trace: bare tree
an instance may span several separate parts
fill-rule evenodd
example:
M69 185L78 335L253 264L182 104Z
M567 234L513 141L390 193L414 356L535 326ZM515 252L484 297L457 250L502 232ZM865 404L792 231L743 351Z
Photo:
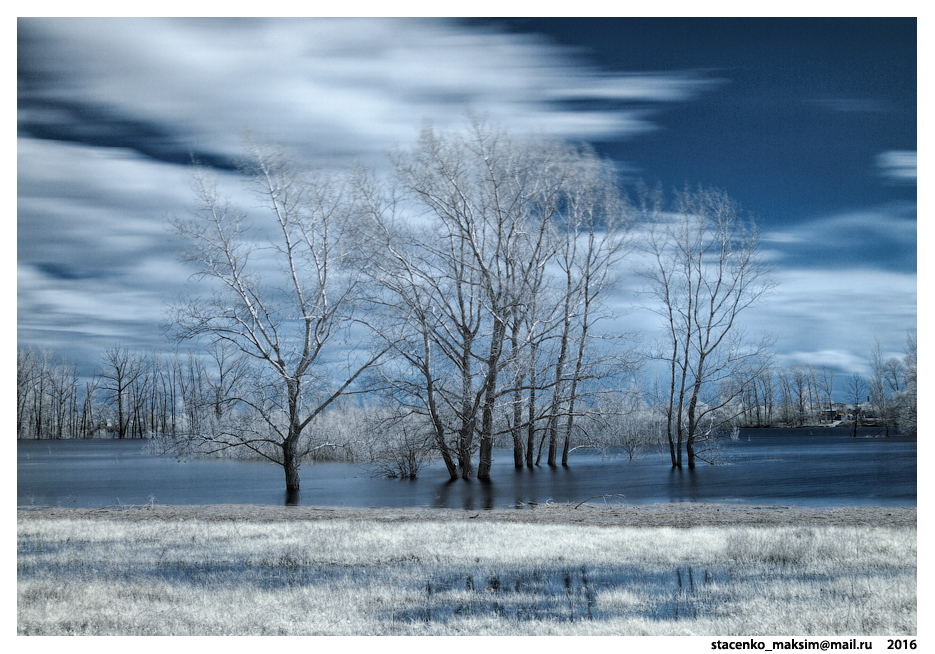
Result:
M441 454L452 479L471 476L471 460L478 404L482 395L476 390L475 363L479 357L478 344L485 315L481 284L462 233L445 221L416 224L398 218L393 211L396 203L387 201L372 186L365 194L380 245L375 248L373 275L385 291L380 303L387 317L378 335L394 348L397 358L380 369L380 384L402 407L428 418L433 428L435 444ZM408 166L426 165L397 159L401 174L415 177L418 173ZM448 432L453 432L454 441L449 443ZM430 140L422 145L429 148Z
M902 364L904 379L903 386L899 393L899 403L898 422L901 434L907 436L916 436L917 429L917 330L911 330L907 335L905 353Z
M756 390L757 406L757 426L772 426L773 421L774 401L773 371L768 365L762 368L758 374L753 377L753 385Z
M870 354L870 362L871 372L869 383L870 401L878 418L881 420L885 437L889 437L889 432L892 421L892 416L894 405L894 394L890 384L890 376L887 364L882 351L882 347L878 339L875 339Z
M587 378L596 376L596 367L590 366L586 358L596 325L603 317L600 303L604 291L613 284L616 266L625 254L629 244L626 238L632 219L632 211L619 193L612 171L594 156L583 156L576 164L567 183L562 215L565 232L564 246L559 249L558 262L566 277L565 326L573 319L578 327L573 333L576 343L570 381L562 460L567 467L570 442L580 390ZM621 356L622 350L617 351L617 362L631 370L637 366L634 359ZM562 328L562 350L571 332L566 328ZM553 448L550 441L549 463L554 464Z
M204 437L212 449L244 446L284 467L287 496L300 491L299 462L315 447L311 443L299 444L304 429L337 398L348 392L363 372L377 361L382 352L372 352L353 332L363 288L362 243L355 212L339 180L322 173L303 171L287 160L285 154L251 145L247 169L252 189L263 204L265 222L252 231L244 215L222 196L213 180L204 175L196 176L194 188L198 206L191 220L175 220L175 228L189 243L188 259L200 267L199 277L211 290L200 285L195 296L176 307L174 319L178 339L201 338L234 346L253 361L252 383L231 400L248 409L254 420L229 420Z
M207 391L207 397L214 419L219 422L223 419L229 408L236 403L236 398L242 394L242 386L249 370L247 359L228 340L213 341L206 350L208 355L208 363L211 371L206 375Z
M31 348L17 348L17 389L16 422L18 439L51 439L78 438L81 432L81 426L78 416L78 371L74 364L56 356L49 350L41 349L37 352Z
M85 383L85 387L84 398L80 420L79 437L84 438L92 438L102 426L95 397L100 380L98 377L94 377Z
M794 402L794 420L797 427L805 425L808 420L810 412L810 400L811 396L809 383L811 372L811 366L801 364L797 364L791 367L790 373L792 388L792 398Z
M752 358L744 365L737 368L738 376L725 381L721 386L721 397L734 398L732 406L729 401L722 412L725 418L730 420L734 426L763 427L769 424L771 412L772 380L772 353L765 349L760 357Z
M130 435L130 422L136 407L130 392L134 384L144 371L144 358L118 345L114 345L106 350L102 356L102 364L98 376L100 380L98 386L109 402L117 408L116 423L117 437L122 439Z
M27 349L17 348L17 437L21 439L30 437L32 433L32 408L39 378L41 374L41 367L38 362L36 352L31 348Z
M833 404L832 395L834 387L834 379L835 377L833 369L828 366L821 366L818 370L816 376L817 387L819 392L822 393L827 402L827 410L830 414L833 408Z
M864 379L861 375L855 373L848 377L845 383L845 393L848 400L852 405L851 417L852 423L852 436L856 437L858 428L860 424L862 411L862 403L867 399L868 387Z
M649 282L651 294L659 301L657 311L664 319L667 341L661 356L668 368L667 427L672 465L681 468L683 442L690 469L695 466L695 443L706 431L699 428L733 397L716 396L710 391L717 388L722 380L737 376L739 370L747 369L752 379L757 373L746 363L760 359L761 353L769 347L768 339L753 344L745 338L737 317L760 298L772 285L766 268L759 258L757 233L751 221L743 217L737 204L723 193L709 190L685 191L677 195L674 214L665 213L658 195L643 204L653 217L645 249L652 262L644 274Z

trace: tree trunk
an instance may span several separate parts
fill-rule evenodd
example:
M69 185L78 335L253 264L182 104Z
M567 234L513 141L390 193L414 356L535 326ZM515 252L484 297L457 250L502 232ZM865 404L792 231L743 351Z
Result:
M695 455L694 444L698 427L696 419L696 412L698 400L701 388L700 380L702 376L704 362L704 358L702 355L699 359L697 376L693 386L688 408L688 431L686 439L686 453L688 460L688 465L689 469L694 469L695 465Z
M283 465L285 476L287 495L296 493L300 490L299 467L298 457L296 455L296 446L297 438L289 437L282 442L283 458Z
M492 456L492 442L489 437L481 436L479 452L479 461L477 475L477 479L489 480L491 476Z
M521 393L517 392L514 398L513 424L511 430L513 445L514 467L518 469L523 467L524 463L524 449L522 431L522 402Z
M289 414L290 423L288 433L282 444L283 454L283 463L286 485L287 503L293 503L298 500L298 493L300 488L299 477L299 462L296 451L298 442L302 429L298 419L300 391L299 382L295 379L287 381Z
M442 453L442 457L451 480L455 480L458 479L458 470L456 465L447 446L442 440L441 444L439 446Z
M469 479L472 471L471 454L474 426L474 419L473 417L465 419L459 434L458 466L460 473L461 479Z
M458 470L453 458L452 453L445 439L445 426L438 413L434 382L432 374L432 349L425 323L423 321L422 326L423 347L425 355L422 372L426 380L426 400L435 435L435 442L440 452L451 480L456 480L458 476Z
M126 424L124 418L123 397L122 393L119 389L118 392L118 439L123 439L126 434Z
M549 429L549 446L547 464L550 466L556 466L557 448L557 416L553 415L550 420Z
M676 456L675 467L682 468L682 455L683 433L683 428L681 420L680 418L677 423L676 433L677 437L676 442Z
M522 433L522 392L521 388L525 375L521 374L514 382L515 389L513 393L513 423L511 427L511 432L513 444L514 467L518 469L523 467L523 463L524 451ZM519 349L519 336L517 323L515 321L512 330L511 340L512 350L515 356Z
M459 432L458 453L458 465L462 479L469 479L472 471L471 453L476 417L473 398L471 372L472 352L472 336L465 331L461 360L461 400L462 404L461 427Z
M435 407L433 396L430 396L430 411L435 433L436 446L438 447L451 480L456 480L458 477L458 471L445 438L444 427Z
M530 388L528 414L526 458L526 466L531 469L534 464L534 454L536 426L536 369L535 364L538 347L534 342L531 346L531 352L530 359L531 363L530 370Z
M534 441L535 437L535 422L532 410L531 409L529 421L527 428L526 459L526 467L530 468L530 469L534 467L534 455L535 445Z
M493 412L496 399L497 383L499 364L506 327L505 323L498 318L495 320L488 361L488 369L485 384L484 405L482 415L482 423L478 470L477 479L490 479L490 472L492 464L492 446Z

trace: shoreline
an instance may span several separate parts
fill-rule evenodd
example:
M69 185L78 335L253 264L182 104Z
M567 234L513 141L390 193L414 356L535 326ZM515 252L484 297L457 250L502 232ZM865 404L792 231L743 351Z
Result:
M273 522L335 520L386 522L442 522L465 521L618 527L663 527L680 528L722 526L828 526L917 527L917 507L860 506L856 507L807 508L794 506L680 503L645 505L548 503L521 509L491 509L483 510L416 508L375 508L220 504L210 505L151 505L101 508L17 507L17 519L96 519L137 521L152 520L181 520Z

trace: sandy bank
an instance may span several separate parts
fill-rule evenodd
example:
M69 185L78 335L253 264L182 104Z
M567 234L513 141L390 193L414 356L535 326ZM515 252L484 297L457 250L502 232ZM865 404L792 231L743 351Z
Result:
M243 505L155 506L98 509L19 507L18 515L32 519L58 518L129 520L187 520L274 522L278 521L347 519L382 522L411 521L458 521L465 520L551 524L581 524L594 526L673 527L758 525L762 526L797 525L916 527L917 511L915 507L854 507L810 508L771 506L679 503L636 506L617 504L549 504L520 509L470 510L418 508L359 508L339 507Z

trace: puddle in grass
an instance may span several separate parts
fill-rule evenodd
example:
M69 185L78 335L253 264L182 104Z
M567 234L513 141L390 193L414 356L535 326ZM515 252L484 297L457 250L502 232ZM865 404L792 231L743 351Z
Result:
M497 617L512 621L549 620L562 622L606 619L631 615L663 620L700 617L713 611L712 594L705 591L713 583L726 584L729 580L726 572L688 566L666 571L649 571L638 568L584 568L560 569L490 575L466 574L434 577L426 582L422 590L424 605L394 612L393 619L400 622L447 622L452 619L466 617ZM628 591L623 601L610 598L599 602L600 595L613 590Z

